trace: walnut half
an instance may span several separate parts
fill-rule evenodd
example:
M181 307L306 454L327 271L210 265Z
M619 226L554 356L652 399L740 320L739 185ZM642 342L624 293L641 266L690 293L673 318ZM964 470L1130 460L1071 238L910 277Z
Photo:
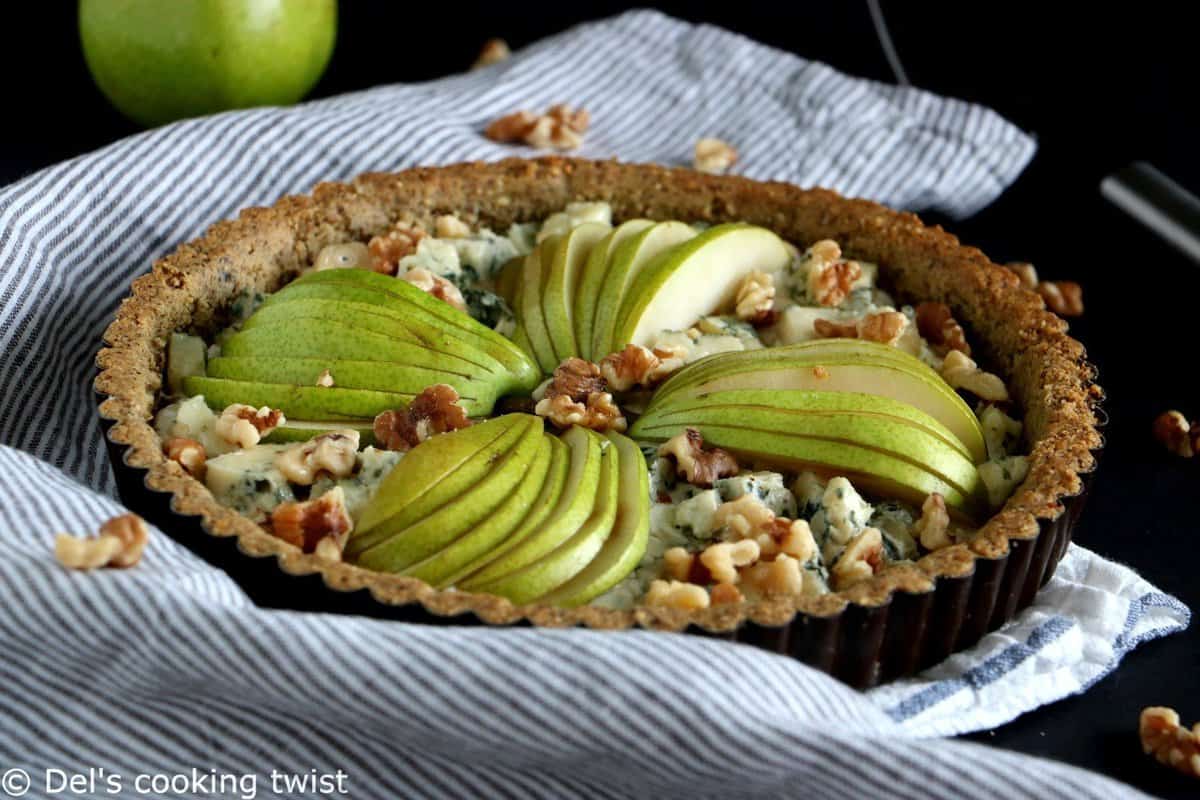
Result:
M697 486L710 487L717 479L738 474L739 468L733 455L719 447L706 451L703 447L703 437L696 428L686 428L685 431L672 438L659 447L658 454L674 459L678 475L685 478L687 482Z
M628 425L626 419L608 391L608 384L600 366L577 357L572 357L563 361L556 369L542 399L537 402L534 411L536 415L549 419L555 426L565 429L575 424L598 431L624 431Z
M353 522L345 506L343 489L338 485L317 499L301 502L290 502L281 504L271 513L268 530L275 536L309 553L314 552L324 540L331 538L340 558L341 548L353 527ZM330 558L330 548L327 544L323 549L322 555Z
M458 405L459 395L453 387L445 384L436 384L425 389L414 398L407 408L383 412L374 419L373 431L377 445L383 449L399 451L407 451L435 435L467 427L472 424L464 409Z
M1179 715L1174 709L1163 707L1147 707L1141 712L1139 722L1139 734L1144 752L1155 757L1159 762L1170 766L1185 774L1200 778L1200 723L1189 730L1181 725Z
M100 526L97 537L83 538L59 533L55 543L55 555L60 564L70 569L86 570L108 566L123 568L132 566L139 562L148 540L148 529L143 519L136 514L128 513L108 520Z

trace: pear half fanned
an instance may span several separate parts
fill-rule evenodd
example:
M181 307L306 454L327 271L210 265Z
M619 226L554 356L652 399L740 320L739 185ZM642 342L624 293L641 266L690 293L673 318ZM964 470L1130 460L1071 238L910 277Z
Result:
M543 262L546 267L543 284L542 299L543 318L555 352L557 363L581 354L581 348L576 339L574 323L575 300L583 269L589 262L589 257L593 249L612 229L609 224L597 222L587 222L572 229L561 237Z
M547 328L541 302L543 277L548 272L553 253L560 237L549 237L541 243L525 259L517 289L516 311L519 324L530 347L530 351L544 374L552 373L558 364L555 348Z
M594 322L598 305L602 300L609 261L619 246L633 236L656 224L649 219L634 219L623 223L614 228L598 243L593 247L584 266L576 291L573 317L576 341L582 358L589 360L598 360L607 354L593 355Z

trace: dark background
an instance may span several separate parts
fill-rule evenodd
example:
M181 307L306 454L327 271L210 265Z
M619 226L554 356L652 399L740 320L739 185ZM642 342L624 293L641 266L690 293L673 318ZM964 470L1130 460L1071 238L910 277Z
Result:
M1200 399L1193 387L1196 267L1105 202L1097 190L1103 176L1135 160L1147 160L1193 191L1200 191L1200 160L1193 155L1196 69L1194 29L1181 18L1183 4L1090 4L1058 18L1051 3L909 3L887 0L882 4L901 60L913 85L992 106L1038 138L1040 151L1019 181L991 207L966 221L938 221L997 260L1032 260L1045 278L1070 278L1084 284L1087 315L1071 325L1099 368L1111 420L1105 456L1076 541L1136 568L1162 588L1200 609L1200 590L1194 578L1197 527L1193 504L1200 462L1167 456L1149 435L1152 418L1170 406L1200 418ZM1187 722L1200 720L1200 638L1191 631L1141 646L1086 695L1062 701L970 739L1060 759L1106 773L1154 794L1183 797L1200 793L1200 783L1176 775L1141 754L1136 732L1138 713L1144 705L1173 705ZM515 48L584 20L620 12L619 3L425 4L343 1L337 51L314 95L329 95L382 83L420 81L459 71L472 62L483 39L501 35ZM6 109L0 128L0 186L61 159L102 146L138 129L113 111L92 84L80 53L70 4L30 12L40 17L9 33L0 54ZM717 24L850 73L887 81L894 79L877 39L865 1L766 3L662 3L662 10L680 17Z

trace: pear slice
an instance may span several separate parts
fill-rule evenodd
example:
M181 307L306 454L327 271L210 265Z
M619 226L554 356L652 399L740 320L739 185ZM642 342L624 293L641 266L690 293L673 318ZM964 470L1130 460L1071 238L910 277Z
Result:
M392 520L380 527L388 532L380 541L357 554L355 561L359 566L385 572L401 572L428 559L472 532L482 529L487 536L494 536L494 524L511 527L519 518L521 509L507 504L507 499L518 492L539 450L544 434L540 424L524 424L521 436L508 450L494 454L487 474L476 485L410 525L398 530ZM433 569L436 578L442 573Z
M699 429L709 444L727 449L746 460L773 464L790 470L813 469L819 472L844 474L857 482L859 475L876 486L888 485L891 495L919 506L931 491L943 494L948 505L971 516L979 510L982 488L975 466L952 441L953 435L929 415L889 398L844 392L742 390L713 393L667 405L641 417L631 431L632 437L660 442L691 426Z
M321 419L359 421L369 420L383 411L404 407L412 400L414 394L331 387L305 386L231 380L201 376L185 377L184 385L189 396L203 395L210 408L219 410L236 403L248 404L257 407L266 406L282 410L285 416L294 416L300 419ZM462 404L469 412L483 413L475 398L462 398Z
M619 349L630 343L646 345L656 333L665 330L685 330L702 317L731 306L743 278L752 271L780 272L791 262L792 254L787 245L771 230L742 223L717 225L660 255L642 269L623 297L611 344L612 349Z
M585 222L562 236L555 247L543 283L542 307L545 324L555 351L558 363L580 354L581 349L576 337L573 317L578 286L583 269L587 264L592 250L612 229L609 224L598 222Z
M345 548L345 554L350 560L363 551L462 495L489 473L496 459L527 431L531 419L541 424L540 420L529 415L514 414L504 416L460 430L435 436L409 451L381 483L372 502L364 510Z
M404 570L405 575L418 578L435 586L454 576L477 558L489 552L512 533L529 513L530 507L545 485L553 453L551 442L557 438L541 432L536 453L529 463L519 484L486 519L428 558ZM509 458L507 467L498 463L497 469L514 469L516 462Z
M558 365L555 350L546 326L541 304L543 278L559 237L549 237L525 258L519 284L516 311L521 326L544 375L552 373Z
M440 589L452 586L464 577L478 571L492 561L496 556L524 541L530 533L538 530L557 507L560 499L567 488L567 479L573 451L558 437L546 435L545 440L550 447L550 459L540 492L527 509L524 518L505 540L496 544L491 551L482 554L434 585Z
M540 603L568 607L582 605L612 588L637 567L646 551L649 534L649 513L650 503L648 471L645 458L637 444L621 434L609 432L607 436L619 459L620 469L616 518L613 524L613 531L595 558L581 571L569 580L536 600Z
M672 376L655 394L648 411L686 397L695 397L712 392L741 389L800 390L872 394L893 399L925 412L949 429L965 454L977 463L987 460L986 447L979 420L958 394L936 373L914 357L886 346L874 343L859 343L873 346L862 348L800 346L774 349L790 352L754 351L720 354L688 365Z
M361 447L374 444L373 424L339 422L335 420L303 420L287 418L286 424L274 429L262 440L267 443L287 443L308 441L316 436L336 430L354 430L359 434Z
M525 256L516 256L504 264L495 274L493 281L495 293L507 302L511 307L514 303Z
M592 511L588 518L570 537L549 553L532 563L493 581L475 586L474 590L506 597L514 603L529 602L557 588L584 570L596 557L612 534L619 502L620 468L619 450L609 441L603 440L598 434L588 431L588 435L604 443L600 469L600 478Z
M600 438L586 429L574 425L561 437L570 449L570 460L564 489L553 509L541 525L512 537L493 553L486 563L477 571L456 583L457 588L474 591L480 586L503 577L532 563L554 550L575 533L589 517L594 507L601 473L602 448Z
M322 299L338 299L383 307L381 312L399 316L422 328L437 329L475 343L480 349L505 366L523 386L534 387L540 379L537 364L503 335L405 281L365 270L326 270L305 274L267 299L263 307L307 297Z
M656 224L632 235L613 250L608 260L603 281L596 299L591 352L592 360L598 360L620 348L613 339L619 310L632 284L646 265L662 253L695 237L698 233L690 226L680 221L669 221Z
M586 360L593 360L592 347L595 314L606 276L609 260L614 252L623 242L655 224L649 219L634 219L623 223L610 231L592 250L582 270L576 292L573 316L576 342L579 348L579 355ZM594 359L599 360L603 354Z

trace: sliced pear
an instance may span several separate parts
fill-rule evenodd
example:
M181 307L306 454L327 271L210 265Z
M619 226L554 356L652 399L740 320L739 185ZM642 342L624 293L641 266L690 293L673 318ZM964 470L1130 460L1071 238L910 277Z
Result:
M340 422L335 420L301 420L288 418L286 424L273 429L262 441L269 443L286 443L307 441L319 435L335 430L344 430L348 429L356 431L360 437L360 445L365 446L374 444L373 425L368 424Z
M579 355L584 359L593 360L592 347L595 314L606 276L609 260L616 249L631 237L651 227L655 223L646 219L636 219L625 222L610 231L592 250L583 268L575 295L573 318L576 342L579 348ZM595 358L603 358L604 353Z
M613 339L618 312L633 283L646 265L664 252L695 237L698 233L690 226L680 221L669 221L656 224L632 235L613 250L608 260L603 281L596 299L591 354L594 360L598 360L620 348Z
M514 303L524 261L524 256L516 256L504 264L496 273L493 281L496 294L506 301L511 307Z
M210 408L219 410L237 402L257 407L266 406L282 410L285 416L294 416L299 419L318 419L358 421L369 420L383 411L404 407L413 399L413 394L354 389L317 387L230 380L200 376L185 378L184 385L188 395L203 395ZM469 413L484 413L475 398L463 398L462 403Z
M526 257L519 284L516 310L518 318L542 372L549 375L558 365L555 350L546 326L541 304L543 277L559 237L549 237Z
M620 471L616 517L611 534L593 560L579 573L550 592L536 599L539 603L570 607L584 604L615 586L636 568L645 553L649 534L649 479L645 458L637 444L621 434L611 432L606 434L619 459Z
M641 270L623 297L610 347L617 350L629 343L647 345L656 333L665 330L685 330L700 318L731 306L743 278L754 269L774 274L785 269L792 257L788 246L771 230L742 223L730 223L716 226L657 256Z
M541 421L528 415L513 414L504 416L467 428L433 437L409 451L381 483L374 498L364 511L345 548L346 557L350 559L395 532L404 528L466 492L488 474L499 455L509 449L514 441L527 431L531 419Z
M202 338L179 332L171 334L167 350L167 358L166 381L169 392L173 395L179 395L183 390L183 382L185 377L206 375L207 346Z
M517 604L529 602L557 588L584 570L595 558L611 535L618 508L620 477L620 458L618 449L605 439L600 468L600 478L592 511L586 521L565 541L552 551L536 561L494 581L476 586L474 590L504 596ZM588 430L589 436L601 441L599 435Z
M388 572L402 572L428 559L457 541L482 528L488 536L494 535L492 520L497 520L501 526L515 524L520 510L506 504L507 499L517 493L539 451L544 434L540 425L526 424L521 429L523 434L511 447L493 458L488 473L473 487L410 525L399 530L390 522L381 527L389 531L389 535L356 555L354 562L365 568Z
M523 386L534 387L541 378L536 363L504 336L444 302L402 280L365 270L327 270L305 274L266 300L263 307L306 297L337 299L381 306L390 314L400 316L423 328L437 329L474 342L484 352L504 365Z
M592 250L612 229L610 225L599 222L585 222L563 235L554 248L543 283L542 307L545 324L553 345L558 363L581 353L580 346L576 339L573 316L577 291L582 272L588 262Z
M482 568L456 583L458 588L474 591L480 586L494 581L535 562L558 547L569 538L587 521L595 504L601 471L602 450L600 438L586 429L575 426L564 433L562 438L569 448L571 456L564 490L554 508L542 524L518 537L514 536L493 554Z
M530 506L544 487L553 452L551 442L558 439L541 432L536 453L528 464L519 484L486 519L428 558L404 570L404 574L421 579L435 587L458 573L467 565L493 549L516 529L530 510ZM509 466L498 464L497 469L516 469L516 462L509 458Z
M713 392L740 389L799 390L874 394L908 404L928 414L948 428L967 455L977 464L987 459L986 448L979 421L964 400L939 376L916 358L887 346L868 342L860 342L871 347L819 346L804 345L767 350L720 354L688 365L671 377L656 393L649 410L685 397L694 397Z
M524 518L503 542L498 543L491 551L482 554L436 584L437 589L452 586L464 577L480 570L499 555L526 540L529 534L539 530L550 515L558 506L559 501L567 487L567 479L573 451L558 437L546 435L545 440L550 447L550 459L540 492L527 509Z

